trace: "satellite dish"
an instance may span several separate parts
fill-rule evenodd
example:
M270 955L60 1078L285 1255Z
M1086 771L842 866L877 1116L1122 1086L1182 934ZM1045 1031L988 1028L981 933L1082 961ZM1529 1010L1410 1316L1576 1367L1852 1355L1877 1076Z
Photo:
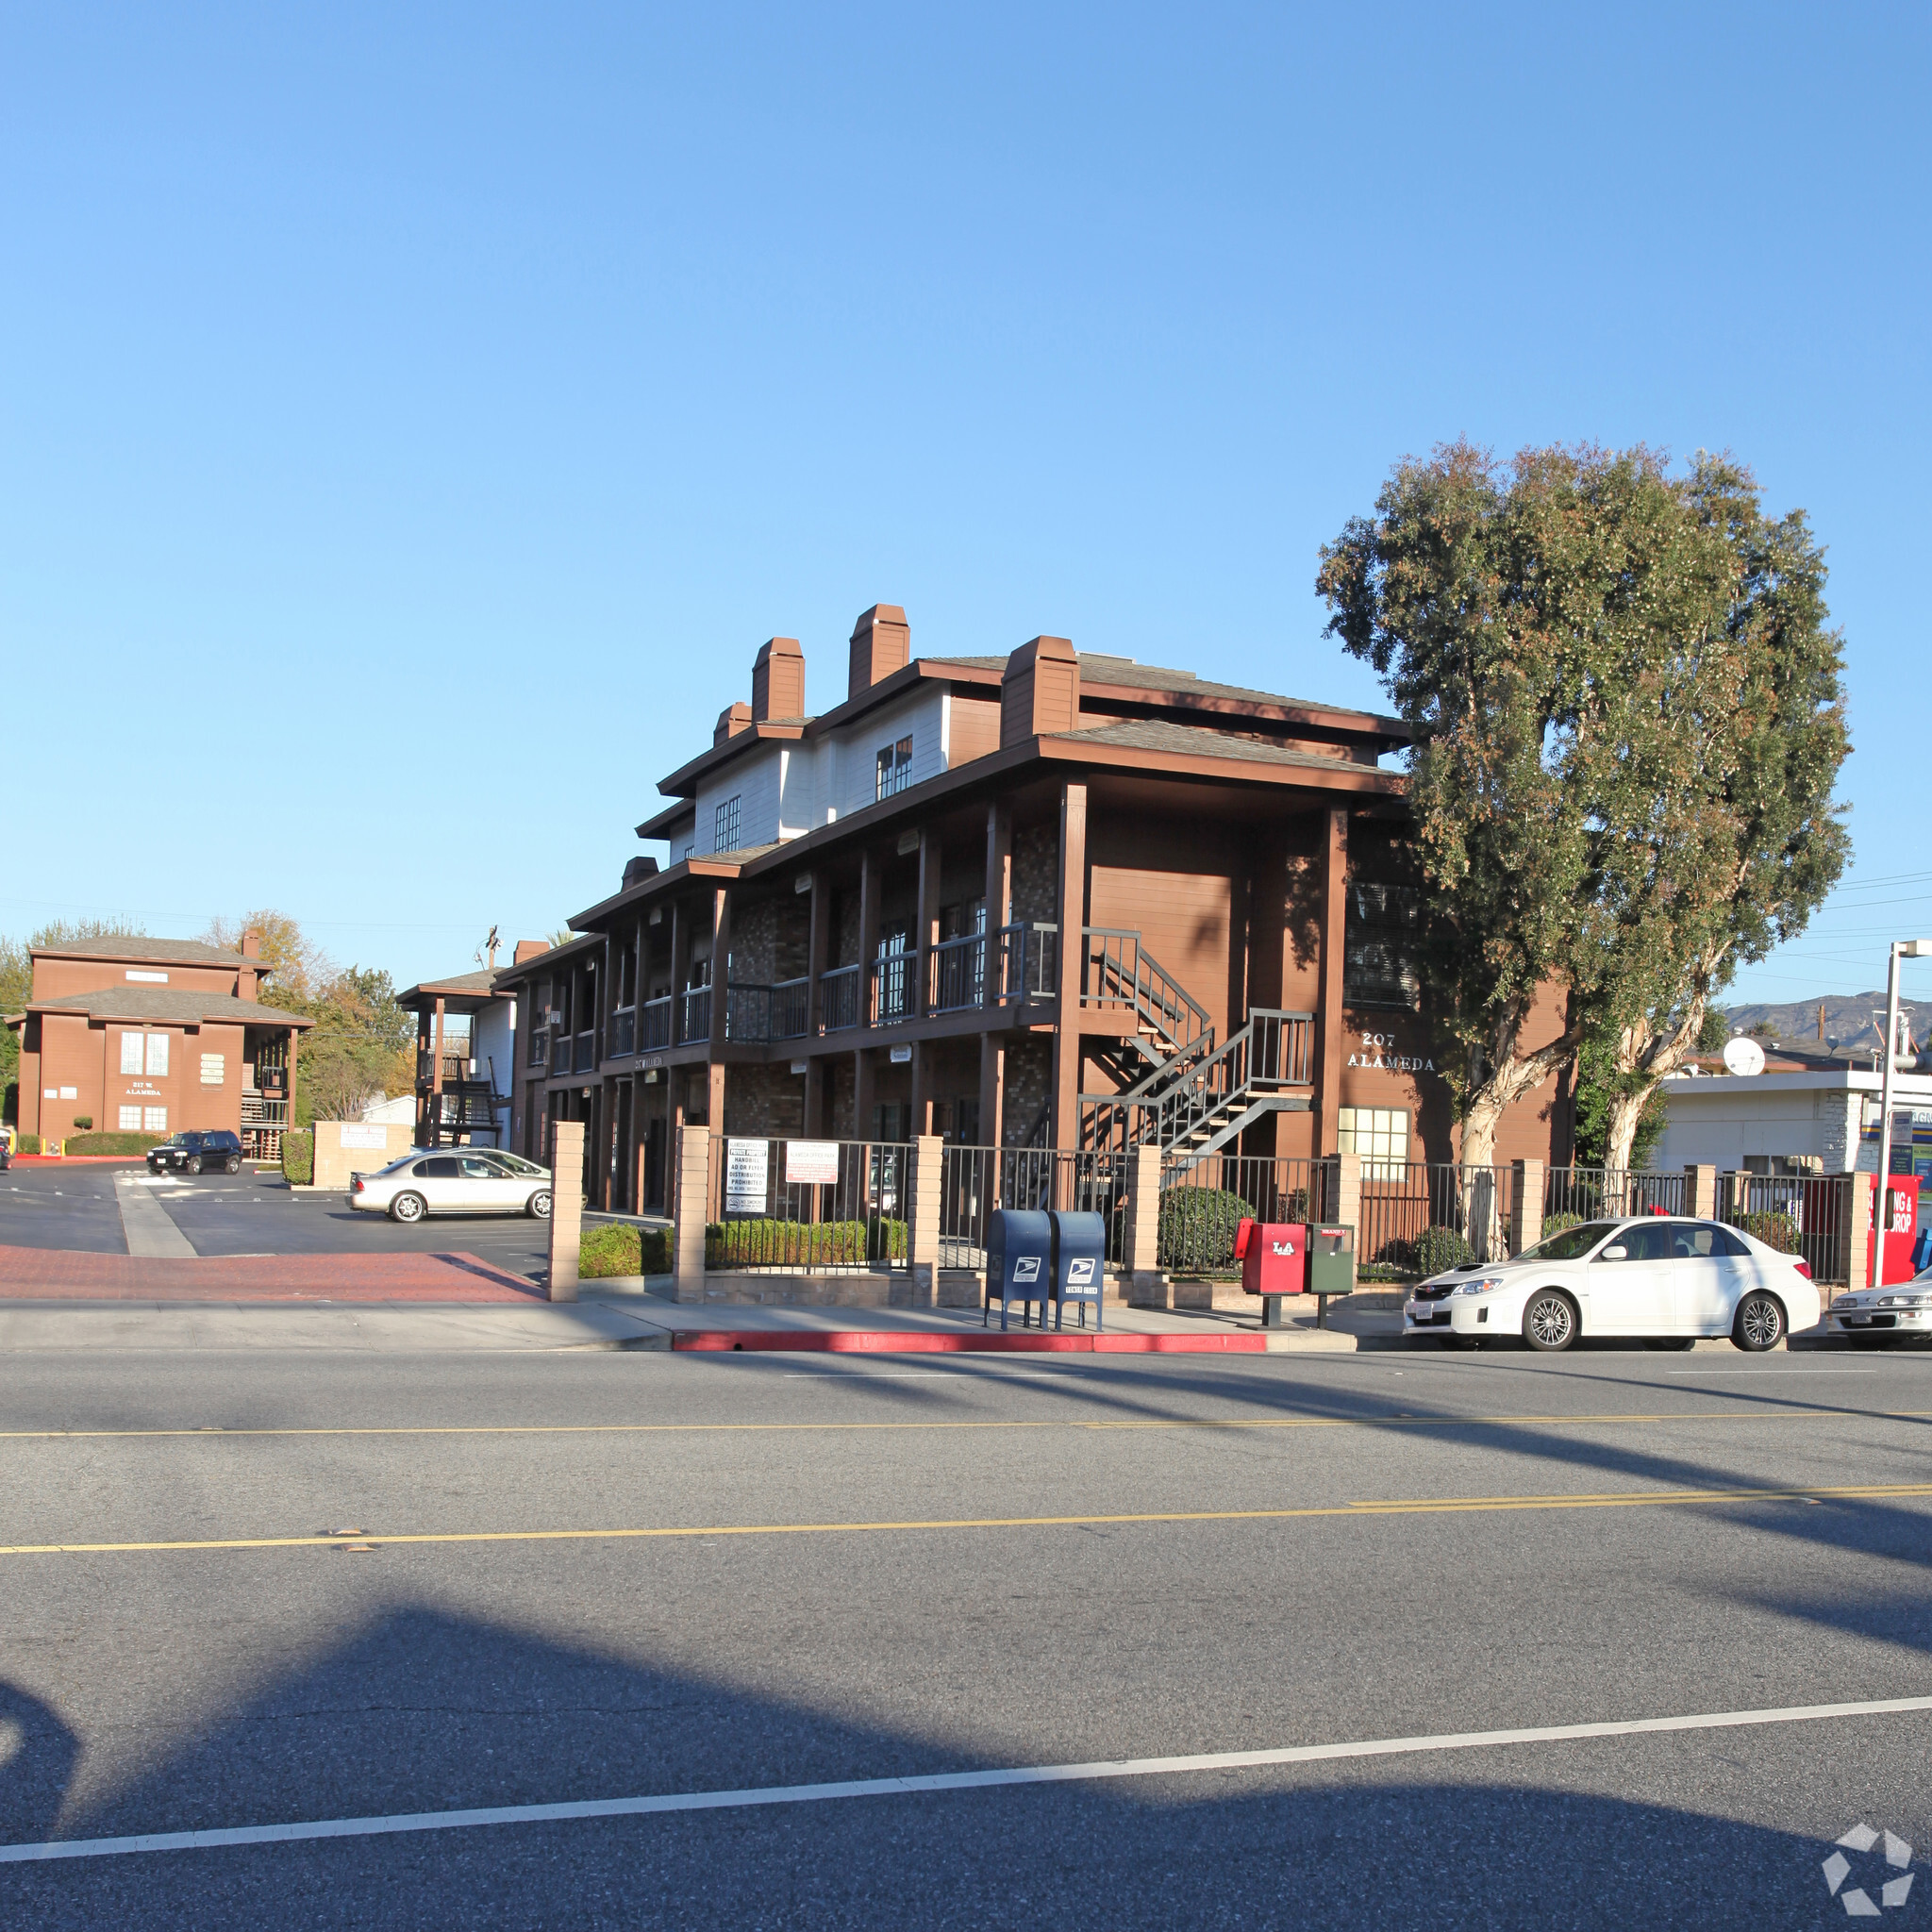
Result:
M1754 1076L1763 1073L1765 1066L1765 1055L1757 1041L1739 1035L1730 1040L1724 1048L1723 1058L1727 1072L1737 1076Z

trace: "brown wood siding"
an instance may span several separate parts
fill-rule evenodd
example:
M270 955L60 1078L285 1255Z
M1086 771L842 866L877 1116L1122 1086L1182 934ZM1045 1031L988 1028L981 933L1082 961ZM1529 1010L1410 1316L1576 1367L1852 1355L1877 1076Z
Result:
M1000 708L997 703L968 699L956 691L952 695L948 737L948 764L950 770L1000 749Z
M1137 930L1160 965L1208 1011L1219 1038L1225 1039L1228 1028L1229 958L1233 892L1230 877L1218 874L1093 865L1090 873L1090 925Z

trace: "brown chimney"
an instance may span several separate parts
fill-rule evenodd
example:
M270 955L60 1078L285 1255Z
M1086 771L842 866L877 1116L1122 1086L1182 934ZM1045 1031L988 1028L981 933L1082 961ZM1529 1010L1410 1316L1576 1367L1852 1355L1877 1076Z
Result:
M805 714L805 660L797 639L774 637L761 646L754 664L751 715L754 721L802 719Z
M242 937L241 949L243 956L252 958L258 958L260 955L260 934L258 929L248 928Z
M872 607L858 618L850 641L849 698L856 697L906 666L909 659L909 630L903 608L882 604Z
M1079 665L1070 640L1041 635L1018 649L1008 658L1001 682L1001 749L1044 734L1069 731L1077 727L1079 712Z
M525 940L516 942L513 955L513 963L518 964L550 950L549 941L541 940Z
M736 701L720 714L714 731L714 746L723 744L729 739L749 728L753 715L750 708L742 701Z

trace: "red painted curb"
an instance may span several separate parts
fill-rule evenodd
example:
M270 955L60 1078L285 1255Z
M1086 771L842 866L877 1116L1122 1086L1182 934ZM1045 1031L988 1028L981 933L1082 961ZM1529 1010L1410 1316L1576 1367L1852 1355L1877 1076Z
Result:
M1008 1353L1041 1352L1133 1354L1153 1353L1266 1352L1266 1339L1258 1334L1191 1334L939 1333L921 1331L847 1331L674 1330L673 1349L707 1352L732 1351L796 1351L874 1353Z
M60 1166L91 1164L143 1164L146 1157L140 1155L117 1155L71 1157L65 1156L56 1157L41 1155L14 1155L12 1158L12 1165L57 1165Z

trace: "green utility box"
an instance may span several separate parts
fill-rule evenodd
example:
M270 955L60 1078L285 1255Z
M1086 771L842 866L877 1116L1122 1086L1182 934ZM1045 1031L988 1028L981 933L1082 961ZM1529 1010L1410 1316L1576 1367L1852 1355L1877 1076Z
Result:
M1350 1294L1355 1289L1355 1230L1348 1226L1314 1226L1309 1229L1306 1291L1317 1295Z

